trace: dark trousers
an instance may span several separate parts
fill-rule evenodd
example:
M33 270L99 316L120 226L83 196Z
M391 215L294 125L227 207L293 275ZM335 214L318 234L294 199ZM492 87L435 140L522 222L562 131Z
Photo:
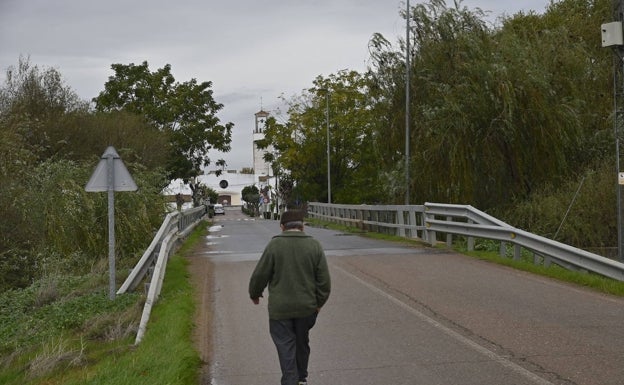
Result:
M277 349L282 374L281 385L297 385L299 381L306 381L308 373L307 371L310 352L309 341L309 330L314 326L317 316L317 312L307 317L282 320L269 320L270 333Z

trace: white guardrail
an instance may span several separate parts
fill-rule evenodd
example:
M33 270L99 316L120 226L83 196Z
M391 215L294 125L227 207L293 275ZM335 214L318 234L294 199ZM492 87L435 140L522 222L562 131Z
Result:
M422 205L343 205L319 203L308 203L308 216L370 231L396 235L404 237L420 239L433 245L438 244L437 233L446 233L446 244L451 247L453 234L467 237L468 250L474 250L474 239L479 238L500 241L500 256L506 256L508 243L514 245L513 259L520 259L522 248L526 249L533 253L534 263L547 265L554 263L571 270L585 270L624 282L624 264L599 255L515 228L495 218L468 205L429 203Z
M137 334L135 344L139 344L144 335L153 305L157 300L160 293L168 259L179 240L186 237L202 219L207 212L206 206L201 206L180 212L176 211L168 214L165 218L160 228L150 244L116 294L122 294L133 290L148 276L148 292Z

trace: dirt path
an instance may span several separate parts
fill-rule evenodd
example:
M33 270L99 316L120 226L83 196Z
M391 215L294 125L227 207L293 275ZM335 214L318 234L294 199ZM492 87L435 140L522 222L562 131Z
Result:
M211 365L213 358L213 334L214 328L213 323L214 299L214 266L212 260L205 255L206 247L205 242L198 242L192 252L188 255L189 265L189 271L194 288L196 300L196 306L194 337L195 345L203 364L198 383L200 385L211 385L212 381ZM220 216L212 218L210 222L214 224L224 220L240 218L244 217L239 208L232 208L228 207L226 210L226 216Z
M197 350L203 363L203 367L200 374L199 385L211 385L211 380L210 365L212 357L212 334L213 304L214 300L213 293L213 265L210 259L200 254L203 244L199 243L192 254L188 256L189 263L189 270L192 282L195 289L196 301L196 308L194 338Z

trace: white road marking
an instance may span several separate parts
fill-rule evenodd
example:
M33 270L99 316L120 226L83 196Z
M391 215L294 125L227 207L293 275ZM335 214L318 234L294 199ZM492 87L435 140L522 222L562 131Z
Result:
M492 351L484 347L455 331L445 326L436 320L417 310L395 297L367 282L338 266L333 265L334 268L344 274L358 282L372 291L398 305L405 310L416 316L450 337L462 343L472 349L507 368L523 376L536 384L545 385L554 385L554 384L526 369L514 363Z

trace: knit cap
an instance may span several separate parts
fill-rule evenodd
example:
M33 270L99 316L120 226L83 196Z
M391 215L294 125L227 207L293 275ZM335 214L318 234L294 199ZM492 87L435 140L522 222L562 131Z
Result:
M304 212L300 210L290 210L285 212L281 214L280 224L285 225L292 222L299 222L303 225L304 216Z

